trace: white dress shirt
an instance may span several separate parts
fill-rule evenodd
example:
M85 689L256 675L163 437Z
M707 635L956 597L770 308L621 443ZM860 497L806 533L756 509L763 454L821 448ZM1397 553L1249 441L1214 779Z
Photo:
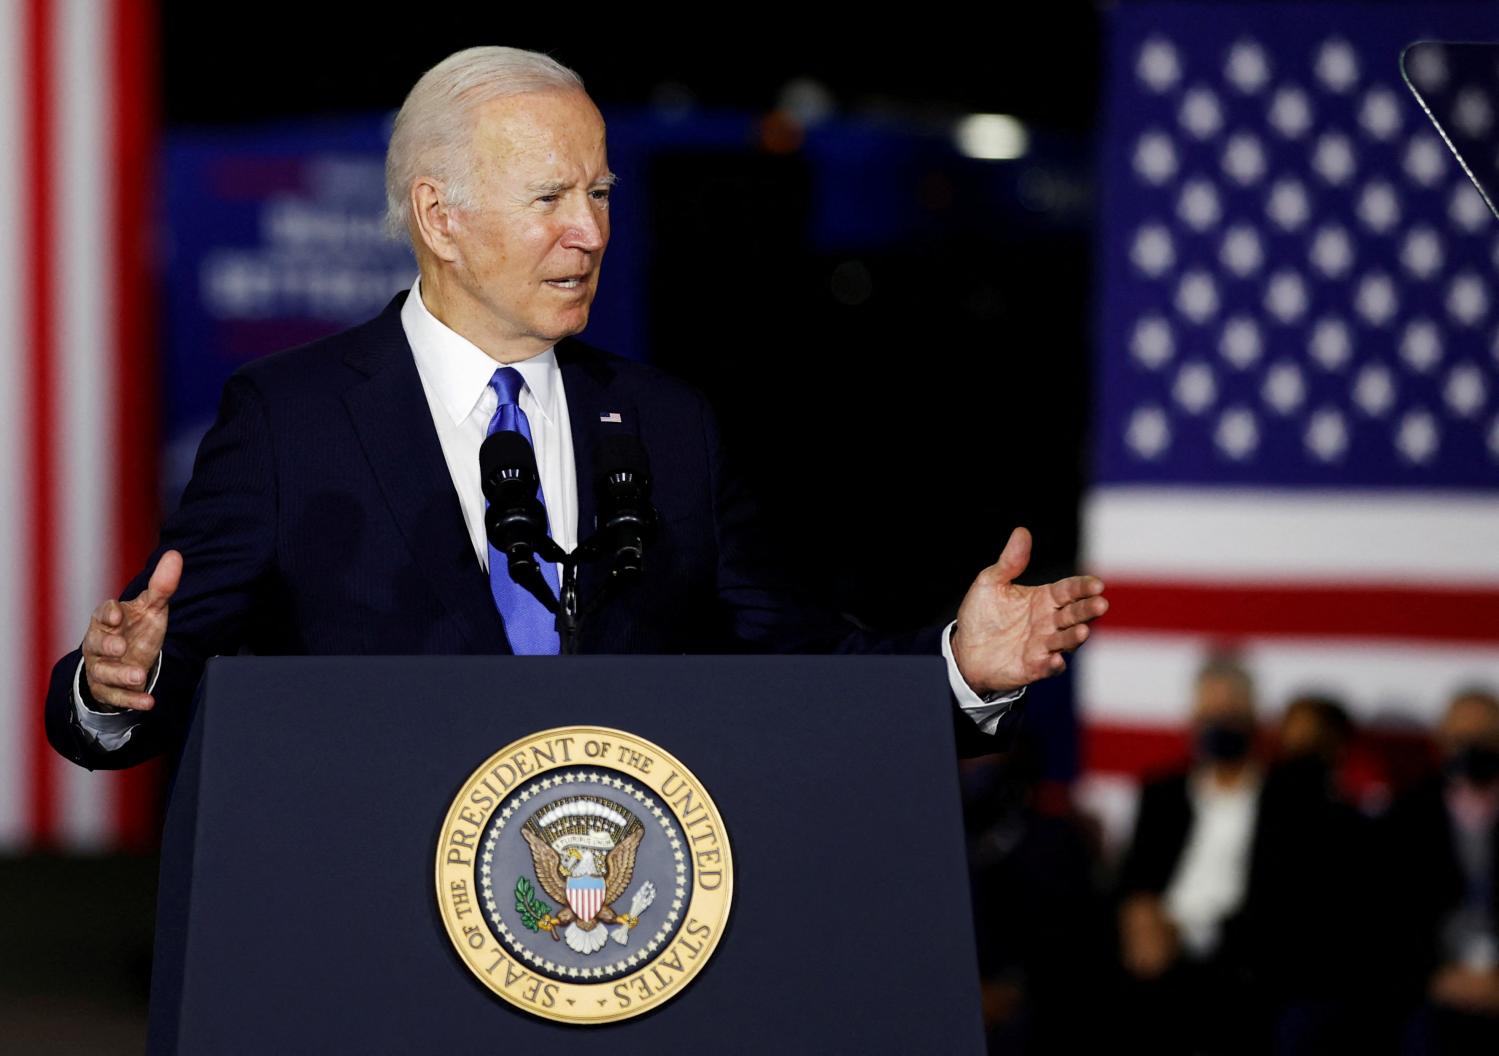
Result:
M488 546L484 526L485 502L480 483L479 451L499 400L489 381L500 364L432 315L421 298L419 278L402 308L401 321L412 351L447 466L459 497L467 527L481 567L488 570ZM578 536L578 494L569 414L561 375L553 348L533 357L505 365L514 367L526 381L517 399L530 427L541 485L553 538L566 552L576 548Z
M1177 927L1184 947L1196 957L1206 958L1218 947L1223 923L1242 904L1247 891L1251 849L1261 783L1257 778L1245 780L1230 788L1220 788L1207 779L1196 774L1189 782L1188 794L1193 808L1192 823L1177 868L1163 896L1167 915Z
M424 303L418 277L402 307L401 322L411 348L438 438L480 566L488 570L488 548L484 525L485 502L480 483L479 450L499 400L489 381L500 364L432 315ZM565 390L553 348L512 364L526 382L518 398L531 429L542 490L554 540L566 551L576 548L578 537L578 492L570 422ZM1007 695L983 699L963 681L951 652L953 623L940 636L951 688L960 706L985 732L992 733L1011 704L1023 695L1023 688ZM78 690L82 663L74 680L75 704L81 725L108 751L126 744L138 717L132 712L100 713L86 707ZM146 691L154 686L161 662L159 657Z

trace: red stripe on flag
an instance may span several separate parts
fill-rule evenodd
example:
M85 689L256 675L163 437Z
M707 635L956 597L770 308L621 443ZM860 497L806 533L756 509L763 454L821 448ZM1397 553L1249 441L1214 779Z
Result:
M32 841L41 847L56 841L58 811L41 706L51 666L56 612L56 579L54 572L53 432L55 425L54 373L57 350L53 311L54 255L52 222L55 206L52 185L54 175L53 48L52 3L48 0L28 0L23 16L25 48L29 68L22 80L25 86L25 194L20 242L28 283L25 328L29 365L24 385L29 419L28 458L30 510L26 521L28 568L24 605L30 615L23 633L30 639L23 670L21 701L30 716L29 779Z
M1499 642L1499 590L1383 585L1353 586L1346 583L1251 584L1123 580L1109 576L1106 591L1112 607L1101 627L1117 629L1188 632L1218 636L1349 637L1470 643Z
M156 5L148 0L113 0L109 9L108 38L112 43L110 87L113 171L111 213L114 228L112 272L116 369L114 420L118 425L112 454L117 482L112 554L108 566L113 590L122 586L152 549L158 504L159 392L153 340L155 329L149 231L156 142L155 34ZM147 849L155 844L158 834L158 793L162 773L155 762L120 772L115 802L117 838L123 849Z
M1184 765L1190 757L1190 736L1186 726L1132 725L1088 722L1080 730L1082 769L1087 772L1142 776Z

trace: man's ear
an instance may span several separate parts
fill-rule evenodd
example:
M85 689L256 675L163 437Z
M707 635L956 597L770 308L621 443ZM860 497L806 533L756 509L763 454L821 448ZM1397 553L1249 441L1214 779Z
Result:
M453 238L455 221L444 194L444 186L438 181L429 177L421 177L413 182L410 194L410 201L415 235L436 258L451 263L458 258L458 250Z

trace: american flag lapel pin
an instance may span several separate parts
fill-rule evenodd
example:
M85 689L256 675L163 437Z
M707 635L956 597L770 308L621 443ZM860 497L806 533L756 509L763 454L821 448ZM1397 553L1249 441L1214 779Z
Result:
M621 414L617 411L613 411L606 414L602 414L599 419L601 423L622 424L622 419Z

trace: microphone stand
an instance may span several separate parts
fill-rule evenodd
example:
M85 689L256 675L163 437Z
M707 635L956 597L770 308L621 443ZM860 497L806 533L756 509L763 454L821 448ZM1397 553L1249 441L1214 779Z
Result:
M492 546L506 556L508 576L554 614L560 654L577 654L582 619L596 610L605 599L639 576L645 541L655 530L656 514L649 502L649 476L638 438L619 436L605 442L621 465L600 480L601 495L613 496L612 501L601 500L601 506L612 511L605 525L596 520L594 534L568 553L546 533L546 512L541 503L534 453L526 439L517 432L501 430L486 438L480 449L481 484L486 497L485 532ZM611 551L613 558L605 585L585 609L580 606L579 567L583 561L594 560ZM555 563L559 568L559 590L555 596L537 561ZM619 495L601 490L618 484Z
M582 616L592 612L597 606L597 600L580 614L578 575L581 562L598 558L600 552L592 537L570 552L566 552L548 536L535 549L536 556L559 566L559 595L554 597L544 578L538 575L535 583L516 579L556 616L556 628L559 634L561 655L576 655Z

